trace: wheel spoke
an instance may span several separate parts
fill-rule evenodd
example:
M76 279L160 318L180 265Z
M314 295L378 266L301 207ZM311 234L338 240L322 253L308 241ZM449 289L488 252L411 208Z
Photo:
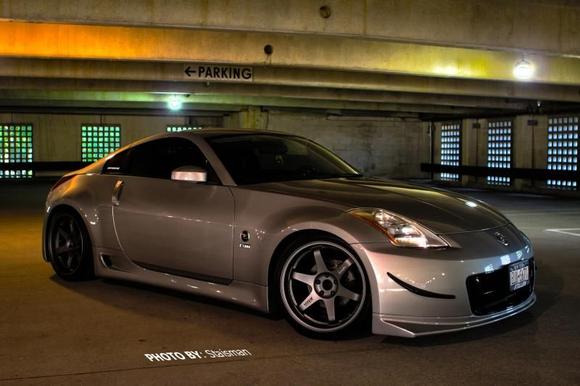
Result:
M304 312L307 309L315 303L320 300L320 298L313 290L304 300L299 306L300 311Z
M310 275L298 272L293 272L292 275L292 279L297 280L310 286L313 287L314 283L315 275Z
M62 254L76 251L80 249L80 246L76 245L77 246L72 246L68 247L64 246L56 249L55 251L56 255L60 255Z
M66 264L65 264L68 269L69 267L69 270L72 266L73 259L73 255L71 254L69 254L67 258Z
M350 300L357 301L360 299L360 295L342 286L341 286L337 292L337 296L345 298Z
M67 240L69 236L68 235L66 232L66 231L59 227L57 230L57 236L58 236L63 240Z
M336 273L338 277L338 278L342 278L347 271L352 266L353 262L351 259L347 259L336 269Z
M66 265L67 256L65 255L56 255L56 258L60 261L62 265Z
M322 256L321 251L320 249L315 249L313 252L317 270L317 273L328 272L328 269L326 265Z
M331 299L325 299L324 302L328 319L329 322L333 322L336 320L335 309L335 305L334 298L329 298Z

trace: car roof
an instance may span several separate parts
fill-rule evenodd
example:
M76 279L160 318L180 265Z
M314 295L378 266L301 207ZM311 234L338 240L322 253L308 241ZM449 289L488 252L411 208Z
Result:
M208 129L192 130L177 132L160 133L155 135L149 136L128 144L118 149L110 155L117 154L130 148L145 143L164 138L173 138L177 137L186 138L212 138L224 136L243 135L271 135L293 137L298 137L295 135L287 133L268 130L254 129L231 129L209 128Z
M185 131L180 132L180 134L191 136L199 136L205 138L210 138L219 136L238 135L270 135L289 136L293 136L292 134L276 131L256 129L230 129L210 128L197 130Z

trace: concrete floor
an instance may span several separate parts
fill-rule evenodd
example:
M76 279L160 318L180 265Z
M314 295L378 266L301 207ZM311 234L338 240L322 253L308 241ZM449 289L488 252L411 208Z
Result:
M377 336L367 336L339 341L317 341L300 336L283 320L274 320L243 309L195 297L133 284L100 280L71 284L59 280L41 259L40 242L42 203L48 185L0 185L0 385L73 384L267 384L536 384L549 385L580 384L580 201L538 196L465 191L502 209L534 242L539 270L537 283L538 303L532 310L500 323L465 332L410 340ZM244 358L205 359L151 363L143 355L149 353L217 349L248 349L253 356ZM555 228L577 228L571 234L547 231Z

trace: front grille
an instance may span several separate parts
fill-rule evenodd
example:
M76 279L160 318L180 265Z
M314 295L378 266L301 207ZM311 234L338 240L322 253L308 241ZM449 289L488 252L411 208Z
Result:
M466 280L467 289L472 312L476 315L486 315L502 311L511 306L517 305L523 302L532 294L535 280L535 264L533 259L529 259L529 274L530 284L512 292L509 285L509 264L497 270L489 273L482 273L470 276Z

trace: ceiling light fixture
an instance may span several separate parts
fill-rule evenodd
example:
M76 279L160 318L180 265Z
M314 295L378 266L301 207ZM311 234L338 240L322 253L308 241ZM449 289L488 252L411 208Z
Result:
M513 74L516 79L523 80L528 80L532 78L534 74L535 70L534 65L523 58L516 63L513 69Z
M181 97L177 95L171 95L167 101L167 106L169 110L174 111L178 111L182 109L183 103Z

